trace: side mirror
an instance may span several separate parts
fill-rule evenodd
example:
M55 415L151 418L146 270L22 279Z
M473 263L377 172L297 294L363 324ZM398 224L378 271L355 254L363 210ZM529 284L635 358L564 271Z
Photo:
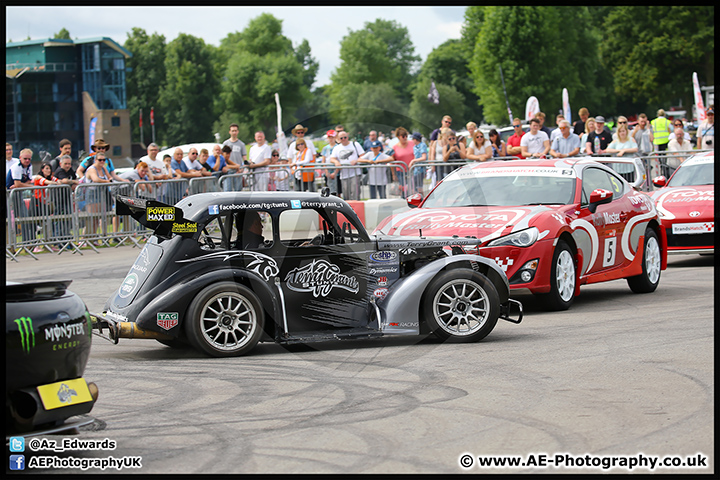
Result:
M652 181L653 185L657 187L662 187L666 186L667 182L667 181L666 177L661 175L662 176L655 177Z
M611 202L614 194L610 191L605 189L597 189L592 191L590 195L588 208L591 213L595 213L598 205L606 204Z
M408 206L411 208L415 208L419 207L423 200L422 194L421 193L417 193L408 197L407 200Z

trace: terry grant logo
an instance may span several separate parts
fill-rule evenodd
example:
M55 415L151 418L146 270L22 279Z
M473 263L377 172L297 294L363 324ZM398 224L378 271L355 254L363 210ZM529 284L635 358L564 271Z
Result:
M13 321L18 325L18 327L21 341L21 345L24 353L28 354L31 348L35 347L35 340L33 327L32 323L32 319L28 317L22 317Z

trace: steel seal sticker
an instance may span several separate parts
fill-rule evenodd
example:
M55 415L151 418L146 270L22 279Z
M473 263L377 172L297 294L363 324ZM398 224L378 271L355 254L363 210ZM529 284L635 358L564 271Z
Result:
M191 222L187 222L183 223L173 223L171 231L174 233L197 233L198 229L197 223Z
M330 293L333 288L338 288L357 294L359 290L359 282L355 277L342 274L339 267L325 260L319 259L300 267L295 268L288 273L285 279L288 288L297 292L311 292L314 297L325 297Z

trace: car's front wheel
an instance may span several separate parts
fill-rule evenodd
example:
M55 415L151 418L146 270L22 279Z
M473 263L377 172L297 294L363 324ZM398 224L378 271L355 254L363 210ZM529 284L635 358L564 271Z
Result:
M500 308L499 296L495 287L489 279L480 273L467 269L453 269L441 273L427 287L423 301L423 317L432 332L441 339L464 343L478 341L482 339L492 331L498 320Z
M645 244L643 249L642 274L627 279L628 284L632 291L636 293L649 293L655 291L659 283L661 268L661 251L656 232L648 227L645 233Z
M188 311L187 324L187 334L194 347L214 357L239 356L250 351L258 342L262 334L264 319L263 309L255 294L245 286L230 282L224 282L206 287L201 291L192 302Z
M550 292L538 295L547 309L555 311L567 310L573 302L575 293L576 277L576 268L572 250L565 241L559 240L553 255L550 282Z

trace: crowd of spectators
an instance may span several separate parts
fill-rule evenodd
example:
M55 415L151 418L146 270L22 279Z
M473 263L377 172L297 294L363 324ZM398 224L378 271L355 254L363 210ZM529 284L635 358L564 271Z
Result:
M431 188L462 163L517 158L562 158L584 155L646 156L654 152L668 152L668 167L676 168L683 158L672 153L714 148L714 107L707 108L707 119L699 125L695 146L681 119L669 120L665 111L659 110L652 122L645 113L639 114L633 129L625 116L618 117L616 132L609 129L603 116L592 117L586 107L578 111L579 119L572 124L561 115L556 116L554 130L546 124L546 115L540 111L530 121L527 133L520 119L512 119L513 134L504 141L497 129L481 130L475 122L467 122L462 136L452 128L453 119L446 114L427 139L400 126L387 134L373 130L364 137L360 131L354 139L340 124L325 132L326 143L320 150L306 135L309 129L298 123L292 130L289 142L281 135L270 142L262 131L255 132L253 144L247 145L238 137L239 125L230 125L228 139L209 150L192 148L186 153L180 148L159 159L160 147L154 143L147 145L147 155L140 158L134 169L118 174L111 158L107 155L110 145L100 138L93 142L90 154L80 159L77 169L73 169L72 142L64 139L58 143L59 153L51 162L43 162L37 175L32 172L32 149L22 149L16 159L11 144L6 143L6 189L34 187L28 201L14 201L10 215L41 218L37 225L20 223L17 228L24 244L30 243L42 232L46 240L33 251L64 249L72 235L68 218L72 212L76 189L86 182L95 187L84 186L77 192L78 208L90 214L81 227L92 234L102 227L99 212L111 208L114 202L113 188L98 188L99 184L140 183L135 190L137 195L173 204L188 193L187 187L167 181L232 175L224 184L226 190L279 191L315 191L318 186L327 186L334 193L348 200L360 200L363 185L368 185L370 198L386 198L390 193L404 197L423 192L428 179ZM56 185L70 187L54 192L48 188ZM117 217L113 217L113 230L118 231ZM54 215L61 219L53 222L48 219Z

